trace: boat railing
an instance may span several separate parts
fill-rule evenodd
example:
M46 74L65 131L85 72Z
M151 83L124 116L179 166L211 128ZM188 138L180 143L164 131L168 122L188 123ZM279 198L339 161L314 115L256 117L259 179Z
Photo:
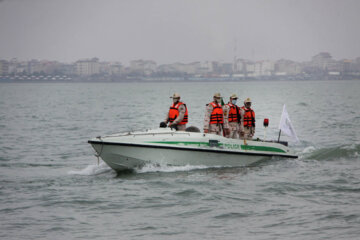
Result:
M144 136L167 135L175 135L173 134L180 135L186 135L190 136L191 134L190 132L176 131L172 132L137 132L131 132L115 134L103 136L100 136L103 138L108 137L106 138L114 137L131 136L137 136L139 135Z

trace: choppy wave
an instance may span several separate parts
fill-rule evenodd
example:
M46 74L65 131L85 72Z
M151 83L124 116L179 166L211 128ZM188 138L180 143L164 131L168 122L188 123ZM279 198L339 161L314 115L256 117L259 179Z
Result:
M72 170L68 172L68 174L73 175L86 175L88 176L93 175L97 175L106 172L111 171L111 169L105 162L101 162L99 165L95 164L91 165L89 165L83 169L81 170Z
M302 152L305 153L307 159L324 160L333 160L341 158L350 158L354 159L355 158L359 158L360 146L360 144L354 144L350 145L346 145L328 148L314 149L316 148L309 147L307 150Z

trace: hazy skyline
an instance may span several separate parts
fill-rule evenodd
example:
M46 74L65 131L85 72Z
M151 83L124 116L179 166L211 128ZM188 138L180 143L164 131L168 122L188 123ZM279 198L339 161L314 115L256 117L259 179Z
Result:
M332 0L292 1L279 0L243 1L232 1L228 0L218 1L201 0L193 1L172 1L158 0L154 1L78 0L54 0L50 1L40 0L2 0L0 4L0 59L9 59L14 57L26 60L35 59L48 59L66 62L72 62L82 58L98 57L103 60L127 62L136 59L150 59L160 63L203 61L207 60L232 61L235 53L234 48L236 44L236 57L253 60L266 59L275 60L283 58L299 61L307 61L318 52L327 51L336 59L360 57L360 29L357 25L360 21L360 1L352 0L336 1Z

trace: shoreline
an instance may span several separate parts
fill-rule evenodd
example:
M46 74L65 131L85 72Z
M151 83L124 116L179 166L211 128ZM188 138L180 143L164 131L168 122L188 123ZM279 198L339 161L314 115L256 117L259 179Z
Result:
M301 82L316 81L360 81L360 78L355 78L333 79L320 78L316 79L239 79L211 79L181 80L163 79L165 80L150 79L146 80L134 79L128 80L130 79L120 80L65 80L67 81L61 80L4 80L0 78L0 83L203 83L201 82L208 83L212 83L227 82L231 83L240 82L288 82L297 81Z

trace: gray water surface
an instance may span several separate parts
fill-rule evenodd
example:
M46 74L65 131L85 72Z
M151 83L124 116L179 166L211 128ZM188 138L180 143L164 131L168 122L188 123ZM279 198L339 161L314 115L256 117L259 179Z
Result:
M359 95L360 81L271 81L267 82L215 83L6 83L0 83L0 239L359 239L360 231L360 99ZM205 105L211 101L213 92L221 92L226 98L233 93L237 93L241 99L252 98L257 122L256 137L264 137L262 118L270 118L270 126L266 134L268 138L277 139L279 122L283 104L285 103L301 143L289 145L296 150L300 159L272 159L253 167L243 168L224 168L147 166L132 173L117 174L102 162L98 165L92 149L87 140L96 136L132 130L156 128L163 119L170 104L169 96L174 92L179 92L189 108L190 124L202 128Z

